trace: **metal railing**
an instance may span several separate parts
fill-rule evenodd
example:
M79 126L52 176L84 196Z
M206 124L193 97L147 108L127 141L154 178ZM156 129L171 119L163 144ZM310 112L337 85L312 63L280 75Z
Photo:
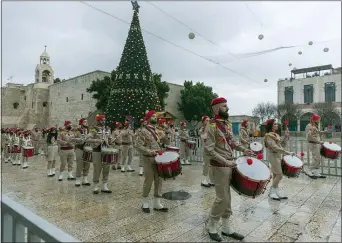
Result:
M295 152L298 157L303 161L304 166L304 170L310 166L311 159L311 154L309 148L308 142L302 138L290 137L290 140L288 141L285 149L292 152ZM326 175L337 176L342 177L341 168L342 170L341 164L341 160L340 158L333 160L327 159L321 156L321 173ZM196 148L190 152L190 161L195 162L203 162L203 148L199 137L193 137L189 139L196 142ZM268 153L266 148L263 148L263 161L268 164ZM252 138L252 142L256 141L264 144L262 137L256 137ZM333 138L329 140L340 145L341 147L341 139ZM234 157L242 156L242 152L234 150ZM179 138L175 136L175 146L179 148ZM304 152L304 156L300 156L301 152ZM136 151L134 155L139 155Z
M2 195L1 202L1 242L69 242L81 242L64 232L45 220L35 214L20 204L11 199L5 195Z

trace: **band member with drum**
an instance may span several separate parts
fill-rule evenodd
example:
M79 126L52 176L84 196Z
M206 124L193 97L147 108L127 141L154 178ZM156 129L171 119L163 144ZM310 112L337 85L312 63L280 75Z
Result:
M321 160L320 150L323 143L324 143L321 138L322 133L323 134L327 132L325 131L320 131L319 128L320 116L316 114L313 114L311 118L310 123L307 125L305 130L308 143L309 143L309 148L312 155L312 162L310 165L309 170L306 174L313 179L322 178L326 178L326 177L320 174Z
M269 196L271 199L276 200L287 199L287 197L282 195L279 189L279 183L283 177L283 173L281 165L282 157L284 155L290 155L294 156L296 153L287 151L283 148L285 140L286 142L288 138L286 133L282 138L277 134L278 126L274 119L270 119L266 121L266 127L265 125L266 133L264 139L265 146L268 151L268 158L271 166L272 178L272 186L270 187Z
M102 187L101 192L108 193L113 193L108 187L107 182L108 184L108 178L110 169L110 165L104 165L102 162L102 157L101 155L102 147L109 147L109 136L105 133L107 133L105 125L105 115L96 115L97 124L91 132L90 134L90 138L88 138L87 143L91 144L93 148L92 156L94 169L93 172L93 180L94 186L93 193L98 195L99 191L99 180L102 173Z
M210 169L210 164L209 157L204 148L203 151L203 174L204 178L201 183L201 186L208 187L213 186L215 185L211 182L213 181L211 167ZM202 120L202 126L199 130L199 134L201 139L201 143L204 144L204 140L207 138L207 130L206 132L207 125L210 119L208 116L203 116L201 122Z
M85 162L83 158L83 149L85 145L86 140L88 137L88 123L86 119L82 117L79 121L79 126L80 126L77 130L77 132L74 141L75 141L75 145L76 167L76 179L75 186L78 187L81 185L81 178L83 175L82 185L90 186L91 185L88 181L87 177L89 173L90 166L90 162Z
M22 168L24 169L28 168L28 158L25 154L25 148L30 147L32 147L32 141L29 135L29 131L25 131L24 130L21 144L22 148L22 152L23 156L22 155L23 164Z
M229 117L228 111L227 100L222 97L212 99L211 104L212 108L215 115L213 119L209 121L206 129L207 135L204 141L204 149L209 157L215 186L216 198L212 206L207 227L208 232L211 239L217 241L223 241L218 230L218 225L221 218L222 218L222 235L231 237L236 240L241 240L245 237L234 231L229 221L230 216L232 215L230 186L232 174L232 170L236 165L233 156L233 149L239 150L247 154L252 154L251 150L247 149L240 145L235 144L232 139L233 136L231 124L227 122Z
M241 123L241 125L239 131L239 138L241 145L248 149L250 144L251 140L249 136L249 131L247 126L248 122L248 120L243 120Z
M128 120L127 122L126 120L124 129L121 131L122 145L122 161L121 172L125 173L125 167L127 168L127 172L134 172L135 170L131 168L131 165L133 157L133 137L134 133L130 126L130 124Z
M58 179L58 181L62 181L64 176L64 173L66 165L68 166L68 170L67 179L70 180L75 180L75 179L72 174L73 164L75 156L74 148L74 144L73 140L75 136L72 130L71 123L72 122L68 120L64 122L65 131L60 133L59 136L57 140L59 144L60 150L59 154L61 163L60 168L60 175Z
M57 128L55 127L51 127L48 131L46 141L47 139L47 173L48 177L50 177L55 176L56 172L55 165L56 167L56 160L58 156L59 152L58 144L57 143L58 137Z
M31 132L31 137L33 144L34 150L34 154L37 155L39 154L39 151L40 147L39 147L42 134L41 135L41 131L39 131L37 126L35 126L33 130Z
M148 196L150 192L153 181L154 183L154 198L153 209L157 211L164 212L168 212L168 208L165 208L161 203L161 197L162 179L159 177L156 165L155 164L155 157L161 149L160 139L156 131L157 117L155 111L151 110L147 112L144 119L148 124L142 128L137 139L137 148L139 152L143 155L144 171L145 180L144 180L142 197L143 195L142 206L142 210L146 213L150 213L149 201Z
M115 122L115 128L112 132L111 137L112 137L112 141L114 144L114 149L115 147L118 151L118 161L116 165L114 164L112 167L113 170L120 169L121 169L122 155L122 124L119 122Z
M187 129L187 124L183 121L179 123L181 127L179 133L180 144L180 148L181 164L184 165L191 165L191 163L189 161L189 157L190 151L187 145L187 142L190 136L189 137L189 133Z
M168 124L168 129L169 127L171 141L170 141L172 146L173 146L177 145L175 143L175 137L176 133L175 135L174 123L171 121L169 121Z

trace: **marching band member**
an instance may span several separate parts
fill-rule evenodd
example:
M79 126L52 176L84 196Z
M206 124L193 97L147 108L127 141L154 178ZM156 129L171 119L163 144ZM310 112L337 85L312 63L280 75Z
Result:
M20 133L19 129L16 129L13 131L13 135L11 137L11 143L12 151L11 155L12 165L21 165L21 157L20 159L21 151L20 144L19 131Z
M98 195L99 191L99 179L102 172L102 183L103 183L102 187L101 192L108 193L113 193L107 186L110 167L109 165L103 165L102 160L101 154L102 146L109 146L108 135L105 134L108 132L105 128L105 115L96 115L97 124L91 132L90 134L90 138L88 138L87 143L91 144L93 148L92 156L93 162L93 180L94 186L93 193Z
M320 131L319 128L320 116L316 114L312 114L314 115L311 118L310 123L307 125L305 130L308 143L309 143L309 148L312 155L313 162L310 165L307 175L313 179L322 178L326 178L326 177L320 174L321 160L320 155L320 151L321 147L324 142L322 141L321 136L323 134L327 132L325 131Z
M204 177L201 183L201 186L207 187L214 186L212 177L212 170L211 172L209 157L205 150L203 150L203 175ZM202 120L202 126L199 131L200 136L201 140L201 143L204 144L204 140L206 139L207 135L207 130L206 132L207 125L209 121L210 120L208 116L203 116L201 122Z
M33 130L31 132L31 137L33 144L34 150L34 154L37 155L38 155L40 147L39 148L41 137L41 132L39 131L37 126L35 126Z
M243 120L241 123L241 125L239 131L239 137L241 145L248 149L250 145L249 131L247 126L248 120Z
M222 218L222 235L231 237L237 240L241 240L245 237L237 233L232 228L229 219L232 214L231 201L230 184L232 173L232 168L236 166L233 156L233 148L242 151L246 154L251 154L252 151L234 143L232 139L233 135L232 131L231 124L227 122L229 117L227 103L227 99L220 97L212 100L211 105L215 115L213 119L209 121L206 131L207 131L207 135L204 141L204 148L209 157L215 186L216 198L213 204L207 226L210 238L216 241L223 241L218 230L218 225L221 218Z
M161 139L163 148L171 144L171 133L169 129L165 119L160 119L159 122L159 128L158 128L161 132L161 136L159 136L163 139Z
M89 173L90 166L90 162L85 162L83 158L83 149L85 145L86 140L88 137L88 123L86 119L82 117L79 121L79 123L80 127L76 130L78 130L77 134L74 139L75 143L76 168L76 179L75 186L78 187L81 185L81 176L83 176L82 185L90 186L91 184L88 182L87 177Z
M283 123L284 133L284 137L282 143L283 148L286 148L289 141L290 136L290 132L288 128L288 123L289 125L288 121L284 121Z
M4 158L4 153L6 146L6 136L5 129L1 128L1 158ZM5 161L6 163L6 159L5 157Z
M170 141L172 145L172 146L176 146L175 141L175 131L173 122L169 121L168 124L168 129L169 127L171 141Z
M70 180L75 180L75 179L72 174L73 165L75 154L74 149L74 145L72 141L75 135L72 131L71 122L68 120L64 122L65 131L61 132L59 135L57 140L59 144L60 150L59 154L61 163L60 168L60 174L58 180L58 181L62 181L64 176L64 173L66 165L68 165L68 170L67 179Z
M143 195L142 206L142 210L146 213L150 213L149 202L148 196L150 192L153 181L154 183L154 210L162 212L168 212L168 208L165 208L161 203L161 197L162 179L159 177L154 158L158 153L161 149L160 139L156 131L157 117L155 111L151 110L147 112L144 119L148 124L142 128L137 139L137 148L139 152L143 155L143 159L144 173L145 178L143 186L143 190L142 197Z
M7 129L3 129L3 133L1 134L3 154L2 158L4 158L5 163L8 163L10 160L9 145L10 147L10 139L9 130Z
M189 154L190 152L188 146L187 147L187 142L189 138L189 133L187 129L186 128L186 124L183 120L180 124L181 128L179 134L180 144L180 148L181 164L184 165L191 165L191 163L189 161Z
M122 161L121 172L125 173L125 167L127 167L127 172L134 172L135 170L131 168L131 164L133 157L133 135L134 135L133 131L130 126L130 123L127 121L126 120L124 129L121 131L122 145Z
M113 170L120 169L121 169L122 153L122 129L122 125L120 122L116 122L115 124L115 128L112 132L111 136L114 143L114 148L118 149L118 160L117 165L113 165L112 168Z
M29 131L26 131L22 134L24 135L23 139L23 143L22 146L25 147L33 147L31 138L30 137ZM22 156L23 158L23 169L29 168L28 167L28 157ZM24 151L24 148L23 149Z
M144 175L143 162L144 161L143 154L141 153L139 153L139 168L140 168L139 172L139 176L143 176ZM143 128L147 125L147 122L143 119L140 120L141 126L138 130L136 134L136 142L142 129Z
M47 173L48 177L50 177L55 176L56 172L55 167L56 161L58 154L59 151L57 143L58 138L57 129L58 128L52 127L48 130L46 141L47 139Z
M266 133L264 139L265 147L267 148L269 161L271 165L272 179L272 186L270 187L269 196L271 199L276 200L287 199L287 197L282 195L279 189L279 183L283 177L283 174L281 166L281 162L283 154L295 156L295 153L287 151L283 148L284 142L288 139L286 134L282 138L276 133L278 129L278 125L275 121L275 119L270 119L266 121Z

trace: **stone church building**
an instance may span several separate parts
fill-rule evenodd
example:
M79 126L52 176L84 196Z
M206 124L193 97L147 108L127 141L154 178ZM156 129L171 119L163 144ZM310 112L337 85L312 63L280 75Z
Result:
M58 83L54 83L55 74L48 54L46 48L40 57L40 61L35 70L35 82L27 85L12 83L7 83L6 86L1 88L2 118L1 116L2 127L19 127L27 129L32 129L36 124L38 127L55 126L62 126L65 120L69 120L76 125L80 118L85 117L90 119L94 118L97 112L95 106L96 100L92 98L92 94L85 91L91 84L93 80L102 79L106 76L110 76L110 72L98 70L87 73L62 81ZM169 96L166 100L167 105L165 110L176 117L176 122L184 118L177 108L177 103L180 99L180 92L184 87L177 84L168 83L170 88Z

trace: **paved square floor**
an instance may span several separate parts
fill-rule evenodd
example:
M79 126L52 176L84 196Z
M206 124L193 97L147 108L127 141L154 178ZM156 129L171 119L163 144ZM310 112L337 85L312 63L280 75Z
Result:
M169 213L152 212L145 215L141 210L141 192L143 177L139 177L138 172L124 173L117 171L110 171L109 187L114 193L107 195L103 194L93 195L92 188L83 186L76 188L73 181L57 182L57 175L51 179L46 176L46 161L36 156L29 163L29 168L25 170L17 166L2 162L2 193L19 202L43 218L75 237L83 241L110 242L211 242L206 232L204 226L210 208L215 197L214 188L204 188L200 186L202 166L198 163L184 167L183 174L173 180L163 181L163 192L174 190L182 190L191 193L192 197L184 201L171 201L163 200L164 205L170 208ZM339 177L330 177L326 179L311 180L302 173L299 178L291 179L285 178L281 183L282 190L290 199L278 202L267 199L267 192L256 199L245 198L232 191L233 210L232 223L237 231L246 235L245 242L341 242L341 181ZM138 171L138 162L135 156L134 161L134 167ZM224 241L233 242L231 238L223 237ZM92 168L88 179L92 180Z

